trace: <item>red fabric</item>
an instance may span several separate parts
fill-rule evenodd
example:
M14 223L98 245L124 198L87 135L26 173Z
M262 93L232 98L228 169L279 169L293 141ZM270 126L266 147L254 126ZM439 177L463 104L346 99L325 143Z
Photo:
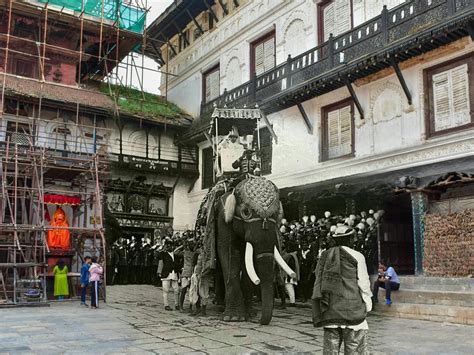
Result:
M79 205L81 201L80 197L74 196L70 196L51 194L45 194L44 197L44 202L48 204L63 205Z

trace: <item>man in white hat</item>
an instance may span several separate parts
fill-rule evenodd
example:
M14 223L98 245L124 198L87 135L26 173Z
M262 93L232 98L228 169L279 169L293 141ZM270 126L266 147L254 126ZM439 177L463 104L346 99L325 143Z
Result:
M364 255L348 247L355 231L346 225L336 227L332 234L334 246L323 252L316 268L316 278L314 286L312 299L313 307L313 323L315 327L324 327L323 354L339 354L340 347L344 342L344 354L369 354L367 337L368 327L366 316L372 309L370 282Z
M236 126L233 126L232 129L226 137L220 142L218 146L217 169L217 176L219 177L223 175L232 175L239 172L239 167L235 168L231 165L243 155L244 151L244 146L240 143L239 138L239 134Z

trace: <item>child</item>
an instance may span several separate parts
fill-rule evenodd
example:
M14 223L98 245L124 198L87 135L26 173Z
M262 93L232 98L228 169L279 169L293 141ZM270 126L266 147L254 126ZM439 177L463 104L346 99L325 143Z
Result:
M68 296L69 294L67 275L68 273L68 268L62 259L60 259L57 264L53 269L54 281L54 295L59 301L64 300L64 296Z
M101 265L97 263L97 258L93 257L92 259L92 263L89 269L90 276L91 290L91 308L98 308L99 300L99 288L101 277L103 273L103 269Z
M92 261L90 256L86 256L84 259L84 263L81 268L81 274L80 278L81 288L81 305L87 306L86 301L87 288L89 284L89 269Z

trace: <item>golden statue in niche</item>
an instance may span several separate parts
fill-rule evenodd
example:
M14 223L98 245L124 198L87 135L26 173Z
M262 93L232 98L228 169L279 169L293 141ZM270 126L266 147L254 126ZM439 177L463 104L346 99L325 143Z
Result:
M52 220L50 224L51 227L64 227L62 228L49 230L47 239L48 245L50 249L55 249L70 250L70 232L67 227L69 227L65 213L61 207L57 207Z

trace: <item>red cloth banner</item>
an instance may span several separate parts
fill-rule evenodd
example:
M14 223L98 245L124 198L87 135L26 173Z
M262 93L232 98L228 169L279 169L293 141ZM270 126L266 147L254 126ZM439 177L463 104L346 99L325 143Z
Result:
M82 202L81 201L80 197L74 196L69 196L53 194L45 194L44 197L44 203L48 204L63 205L78 205Z

